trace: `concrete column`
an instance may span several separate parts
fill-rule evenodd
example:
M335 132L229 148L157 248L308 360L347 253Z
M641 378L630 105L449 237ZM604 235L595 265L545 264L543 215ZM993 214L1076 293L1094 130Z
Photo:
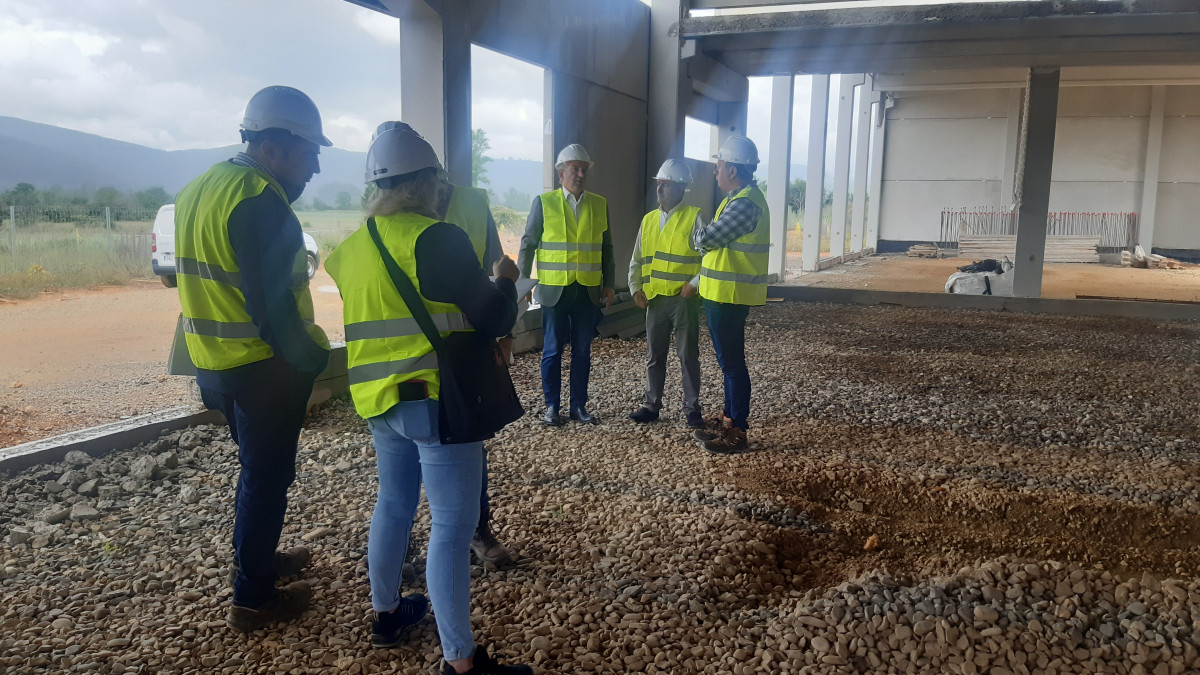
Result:
M871 109L873 80L872 76L865 76L863 83L859 88L859 95L855 112L855 128L854 133L857 140L854 161L854 181L849 221L850 235L850 253L862 252L865 229L865 223L868 163L871 128L870 113Z
M771 218L771 246L768 269L770 273L778 275L778 279L783 279L786 266L787 212L787 199L790 182L790 156L794 92L794 75L783 75L772 77L772 91L769 145L771 149L767 174L769 178L767 200Z
M876 115L870 142L871 146L870 175L869 173L870 188L867 197L869 202L867 220L864 238L864 248L877 249L881 213L884 155L887 121L882 92L875 91L872 96Z
M648 98L649 125L646 163L648 176L653 176L667 158L682 158L684 153L684 135L685 111L690 100L691 87L681 56L681 39L670 34L684 15L684 3L680 0L653 0L651 5ZM646 190L646 208L652 208L656 202L653 190Z
M847 201L849 190L850 155L852 135L854 87L864 82L863 75L841 74L840 79L839 94L837 104L837 126L835 145L834 190L833 194L830 245L830 255L836 259L845 255Z
M471 44L467 31L468 0L443 0L443 48L442 53L444 114L445 118L445 166L451 182L460 185L472 185Z
M829 75L811 75L812 88L809 126L804 227L802 245L802 270L807 271L817 271L819 266L821 239L821 211L823 192L829 82Z
M1019 208L1014 276L1014 295L1018 297L1040 297L1043 273L1048 207L1051 187L1053 156L1057 116L1060 72L1059 68L1033 68L1029 96L1029 115L1022 187L1022 200Z
M1151 105L1147 141L1147 145L1141 205L1139 220L1138 244L1144 249L1147 254L1151 253L1153 246L1163 129L1166 87L1162 85L1151 86Z
M443 55L443 25L441 16L425 2L406 2L395 7L399 18L401 79L401 118L425 137L431 144L441 159L446 160L444 111L445 107L442 59Z
M1020 118L1022 113L1023 89L1018 88L1010 90L1007 112L1007 129L1004 162L1002 170L1002 184L998 206L1004 207L1015 208L1015 197L1014 184L1017 162L1017 155L1020 143Z

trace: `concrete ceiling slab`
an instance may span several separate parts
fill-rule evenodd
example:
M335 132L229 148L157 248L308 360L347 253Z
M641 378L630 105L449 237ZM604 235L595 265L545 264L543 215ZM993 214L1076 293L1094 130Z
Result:
M756 76L791 73L887 72L996 67L1200 64L1200 3L1193 0L1072 0L1045 0L1036 2L1008 2L792 11L684 18L677 29L681 38L697 41L699 50L742 74Z

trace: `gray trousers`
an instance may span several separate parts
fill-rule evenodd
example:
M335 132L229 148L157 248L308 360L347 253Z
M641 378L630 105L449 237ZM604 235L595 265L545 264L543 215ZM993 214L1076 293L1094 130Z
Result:
M645 391L645 407L657 412L661 410L665 383L667 354L672 331L675 335L675 351L682 365L683 412L700 412L699 400L700 374L698 340L699 296L694 296L688 299L678 296L657 296L649 300L646 316L646 328L648 353L647 370L647 383Z

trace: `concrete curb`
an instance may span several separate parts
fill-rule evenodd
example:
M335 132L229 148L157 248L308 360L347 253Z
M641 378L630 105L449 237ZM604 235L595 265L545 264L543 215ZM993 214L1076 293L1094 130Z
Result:
M219 411L199 410L192 406L180 406L138 416L129 419L80 430L7 448L0 449L0 471L16 472L35 465L60 461L69 451L81 451L93 456L99 456L115 450L131 448L139 444L157 439L163 432L205 424L224 424L224 417Z
M1071 316L1142 318L1160 320L1200 320L1200 305L1182 303L1073 299L1000 297L952 294L924 293L787 286L769 286L768 296L792 301L825 302L841 304L894 305L914 308L969 309L1026 313L1044 313Z

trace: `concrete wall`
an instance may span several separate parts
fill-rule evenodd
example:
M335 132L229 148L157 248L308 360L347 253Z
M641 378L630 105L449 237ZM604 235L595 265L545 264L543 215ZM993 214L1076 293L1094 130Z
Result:
M545 108L551 135L545 152L550 164L560 148L573 142L585 145L596 164L589 176L589 190L607 198L616 260L616 288L624 288L632 247L647 199L646 151L650 8L637 0L597 0L547 3L543 0L496 0L485 3L471 3L468 34L479 45L545 67L549 73L551 97Z
M885 140L880 231L880 240L937 241L940 233L940 213L945 208L1000 204L1007 124L1008 91L1003 89L990 90L896 93L894 106L889 110Z
M1006 206L1010 197L1001 194L1006 148L1020 139L1009 133L1007 101L1010 89L997 86L975 89L956 84L954 89L896 91L894 107L889 110L884 163L880 239L901 242L937 240L940 230L940 213L944 207ZM1150 82L1143 86L1124 72L1113 71L1113 84L1103 84L1103 73L1090 68L1088 86L1082 86L1065 71L1059 102L1050 211L1141 211L1150 118ZM1157 207L1153 244L1156 249L1200 250L1200 97L1200 85L1180 77L1167 82ZM1200 70L1190 73L1200 82Z

